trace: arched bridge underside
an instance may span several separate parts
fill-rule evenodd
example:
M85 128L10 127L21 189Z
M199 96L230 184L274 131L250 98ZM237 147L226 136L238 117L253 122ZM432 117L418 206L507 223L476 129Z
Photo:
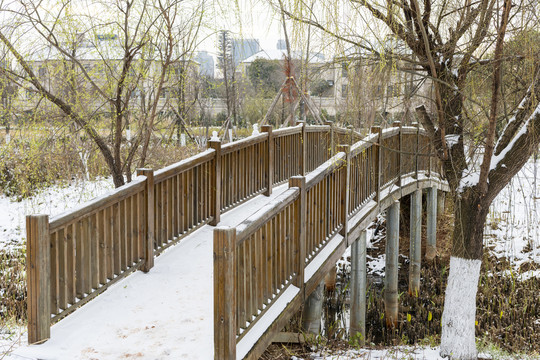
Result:
M232 359L257 358L320 282L348 247L356 241L369 223L398 199L426 188L448 191L446 183L439 175L440 164L432 153L425 132L419 128L395 126L385 130L374 128L369 136L332 126L299 126L275 130L265 125L261 134L224 145L210 141L207 151L156 172L142 168L133 182L74 210L51 219L44 215L28 216L27 224L29 343L49 341L17 350L16 354L30 358L113 358L134 353L155 358L163 346L167 348L163 357L201 359ZM181 244L156 259L163 251L176 243ZM199 326L180 325L184 322L200 322ZM73 311L95 298L91 303L70 316Z

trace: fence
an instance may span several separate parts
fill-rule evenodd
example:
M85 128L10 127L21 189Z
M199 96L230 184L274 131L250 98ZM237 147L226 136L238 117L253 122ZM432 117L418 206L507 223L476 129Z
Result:
M381 190L399 184L403 176L411 175L417 179L420 172L431 176L431 166L435 169L437 165L431 158L426 133L418 128L394 126L384 131L376 127L372 129L372 134L353 145L337 145L338 153L304 177L299 176L290 178L289 183L290 188L235 228L215 228L214 233L214 341L215 359L230 359L257 358L286 321L286 315L272 323L281 313L294 312L311 290L306 284L319 278L324 271L323 262L318 256L338 234L346 238L348 230L348 219L354 215L369 201L380 202ZM326 145L331 144L331 127L317 127L312 139L316 139ZM320 161L327 158L330 151L308 152ZM342 131L343 139L348 139ZM308 170L311 163L308 158Z
M155 256L204 224L216 225L220 219L220 214L261 193L270 194L273 185L282 183L292 176L306 173L307 169L315 168L330 157L334 127L329 125L313 127L302 125L272 131L271 126L263 126L261 134L221 146L220 142L209 141L209 150L155 172L149 169L140 169L134 181L78 208L50 219L45 215L27 216L28 292L28 330L29 344L43 341L50 337L50 325L66 316L135 270L150 271ZM252 252L251 242L247 241L245 248ZM359 135L348 131L348 137Z

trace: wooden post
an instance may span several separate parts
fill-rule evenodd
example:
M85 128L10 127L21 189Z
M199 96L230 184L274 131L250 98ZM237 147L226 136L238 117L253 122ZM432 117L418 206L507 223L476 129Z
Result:
M219 360L236 360L236 279L235 268L236 228L219 227L214 230L214 242L213 246L214 258L214 359Z
M428 151L429 155L428 158L429 162L428 167L428 177L431 177L432 173L432 162L433 148L431 142L431 140L429 140L429 144Z
M417 179L418 179L419 169L418 159L419 147L419 133L420 129L419 127L419 123L415 122L412 125L417 128L416 139L415 159L414 161L415 165L414 164L415 169L414 178Z
M221 153L221 141L217 140L210 140L208 143L209 148L215 149L214 168L210 170L213 172L210 176L211 186L211 203L210 207L213 218L209 223L210 225L215 226L220 222L221 200L221 162L222 158Z
M306 175L307 163L307 132L306 130L307 126L307 122L303 122L302 126L301 139L302 144L301 145L301 149L302 153L300 158L301 160L301 175L305 176Z
M346 153L345 162L345 169L342 174L341 182L340 187L340 205L341 213L340 215L343 222L343 227L340 233L345 239L348 246L350 245L347 238L348 236L348 224L349 202L349 189L350 167L350 145L338 145L337 151Z
M366 333L365 328L366 302L366 283L367 279L366 264L366 241L367 231L363 230L360 234L360 237L351 244L351 284L350 333L351 340L357 340L359 345L364 345Z
M386 324L389 328L396 328L398 321L398 268L399 246L399 201L397 200L387 209L387 227L386 250L386 264L384 281L385 285L384 299Z
M426 255L426 259L432 261L435 257L437 252L436 249L436 240L437 206L437 187L430 187L427 191L427 240Z
M273 181L274 169L274 138L271 125L263 125L261 131L268 133L268 152L265 156L267 157L265 164L265 168L264 181L267 189L263 195L270 196L272 192Z
M141 175L146 176L146 187L145 191L146 209L146 235L143 240L144 241L143 248L143 256L144 262L141 269L144 272L148 272L154 265L154 249L155 235L154 231L155 227L154 221L155 219L154 210L154 198L155 194L154 181L154 170L145 168L140 168L136 170L139 177Z
M352 125L350 125L348 126L349 132L349 144L351 147L354 143L354 129Z
M325 125L331 126L330 127L330 157L334 156L336 152L335 150L334 135L334 123L330 121L325 121Z
M382 159L382 153L381 149L382 139L382 128L379 126L373 126L371 129L372 134L378 134L378 137L376 147L377 152L376 159L375 167L374 172L375 170L376 193L376 201L378 205L380 202L380 188L381 176L380 171L382 164L381 165Z
M51 296L50 271L51 271L50 254L49 219L47 215L30 215L26 217L27 243L27 297L28 335L28 343L31 344L43 342L50 338Z
M297 209L297 213L295 215L295 219L297 232L294 239L296 252L295 262L296 270L295 268L296 278L293 283L300 289L302 296L304 296L304 273L306 254L306 247L305 243L306 233L306 213L307 209L306 200L306 186L305 177L301 176L294 176L289 179L289 187L298 187L300 190L300 194L298 200L297 199L299 205Z
M421 212L422 208L422 190L418 189L411 194L410 211L410 258L409 281L409 295L417 296L420 289L421 252L421 236L422 216Z
M396 185L400 187L402 186L402 154L403 150L402 143L402 125L400 121L396 121L393 123L393 127L397 127L399 128L398 141L398 147L399 151L398 156L398 176Z

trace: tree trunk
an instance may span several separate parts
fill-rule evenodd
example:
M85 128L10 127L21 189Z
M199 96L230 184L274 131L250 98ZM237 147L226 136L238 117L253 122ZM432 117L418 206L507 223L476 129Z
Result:
M476 297L483 251L483 229L489 206L486 199L480 197L475 187L471 188L466 188L464 192L455 196L456 200L452 255L450 261L450 268L445 297L444 308L442 318L441 356L449 356L453 359L476 359L477 353L475 342L475 329Z
M452 256L450 260L450 269L447 288L445 296L444 309L442 317L442 328L440 354L442 356L448 356L452 359L477 359L477 353L475 341L475 328L476 296L481 263L481 260L473 259L468 259Z

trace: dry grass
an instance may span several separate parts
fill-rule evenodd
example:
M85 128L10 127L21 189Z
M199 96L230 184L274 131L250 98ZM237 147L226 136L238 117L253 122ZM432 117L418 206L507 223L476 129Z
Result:
M0 318L3 322L18 322L26 319L26 284L25 257L23 251L17 251L9 252L0 250L0 295Z

